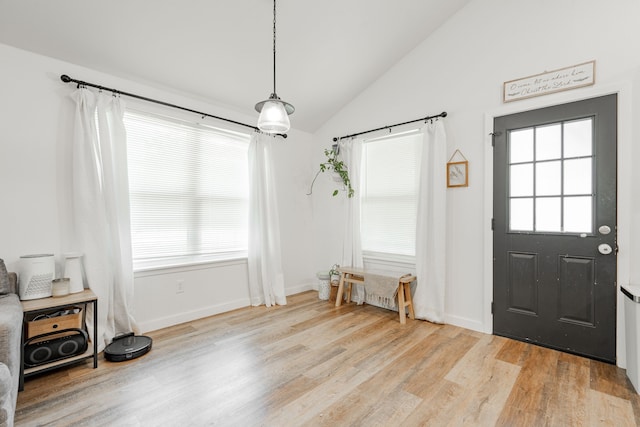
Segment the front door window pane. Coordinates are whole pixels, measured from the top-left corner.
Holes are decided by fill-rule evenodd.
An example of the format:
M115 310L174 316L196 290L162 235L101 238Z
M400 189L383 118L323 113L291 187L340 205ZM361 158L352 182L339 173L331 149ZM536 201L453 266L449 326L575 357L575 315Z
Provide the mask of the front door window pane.
M510 177L510 184L511 188L510 193L511 197L533 196L533 164L530 163L511 166Z
M555 197L553 198L540 198L536 200L536 225L535 230L539 232L561 232L561 197Z
M553 161L549 162L536 163L536 196L557 196L561 194L561 161Z
M561 130L562 132L561 124L550 125L536 128L536 140L535 144L536 156L536 161L555 159L561 158Z
M564 163L564 195L583 195L592 193L592 158L583 158L585 159L565 160Z
M590 118L564 123L564 158L587 156L591 156L593 148L592 133L592 118Z
M533 198L525 198L523 199L511 199L510 206L510 229L518 231L533 231Z
M585 197L567 197L564 201L564 232L581 233L592 233L592 219L593 199L590 195Z
M533 138L533 128L526 129L513 131L510 134L510 145L509 149L510 155L510 163L514 163L529 162L533 161L533 149L534 145Z

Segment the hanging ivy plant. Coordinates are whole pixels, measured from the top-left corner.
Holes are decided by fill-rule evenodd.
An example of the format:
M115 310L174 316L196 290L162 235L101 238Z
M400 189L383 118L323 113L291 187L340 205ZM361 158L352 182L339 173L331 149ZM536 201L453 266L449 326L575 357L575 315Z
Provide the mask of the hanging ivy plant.
M333 145L332 149L325 149L324 153L326 157L326 161L320 164L318 171L312 182L310 191L308 195L312 194L312 191L315 181L320 173L329 171L333 174L337 182L341 182L343 185L343 190L346 191L349 198L353 197L354 193L350 180L346 164L340 159L337 145ZM339 194L339 189L335 189L332 194L333 197Z

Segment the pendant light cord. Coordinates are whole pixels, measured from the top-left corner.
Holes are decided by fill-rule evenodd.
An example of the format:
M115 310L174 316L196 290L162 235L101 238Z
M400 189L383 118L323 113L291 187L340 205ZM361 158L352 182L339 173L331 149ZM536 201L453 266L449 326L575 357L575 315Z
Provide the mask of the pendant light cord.
M290 129L290 124L288 118L282 116L283 112L287 116L291 115L295 110L294 106L287 102L281 100L276 91L276 83L277 79L276 68L276 56L277 52L276 47L276 0L273 0L273 91L267 100L258 102L255 106L255 110L261 114L258 121L258 126L261 130L274 131L280 131L280 129ZM267 122L264 112L266 106L270 106L267 110L272 117L272 122Z
M276 91L276 0L274 0L273 15L273 92L274 96L277 92Z

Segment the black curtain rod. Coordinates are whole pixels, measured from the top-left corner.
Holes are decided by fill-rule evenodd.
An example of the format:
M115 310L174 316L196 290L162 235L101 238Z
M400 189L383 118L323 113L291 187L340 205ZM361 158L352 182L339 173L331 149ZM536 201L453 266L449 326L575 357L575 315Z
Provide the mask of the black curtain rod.
M356 133L340 137L334 137L332 141L336 142L342 139L352 138L353 137L381 130L388 129L390 130L391 128L403 125L421 121L427 121L429 120L447 116L447 112L443 112L439 114L405 122L386 126L374 129Z
M193 113L203 117L208 117L224 121L253 129L259 132L259 129L255 126L213 115L184 107L158 100L134 94L103 86L74 79L64 74L59 77L65 83L75 83L79 86L87 86L111 92L115 94L119 94L138 99L185 111ZM287 138L287 134L281 134L282 138Z

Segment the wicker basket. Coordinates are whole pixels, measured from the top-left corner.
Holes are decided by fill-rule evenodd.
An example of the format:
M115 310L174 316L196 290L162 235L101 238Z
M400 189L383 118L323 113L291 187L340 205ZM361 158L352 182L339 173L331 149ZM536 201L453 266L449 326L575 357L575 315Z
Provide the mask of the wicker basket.
M26 339L52 332L57 332L69 329L81 329L83 325L82 312L82 307L71 307L72 311L75 311L75 313L60 315L52 315L56 313L45 314L43 318L39 316L30 321L27 322L26 335Z

